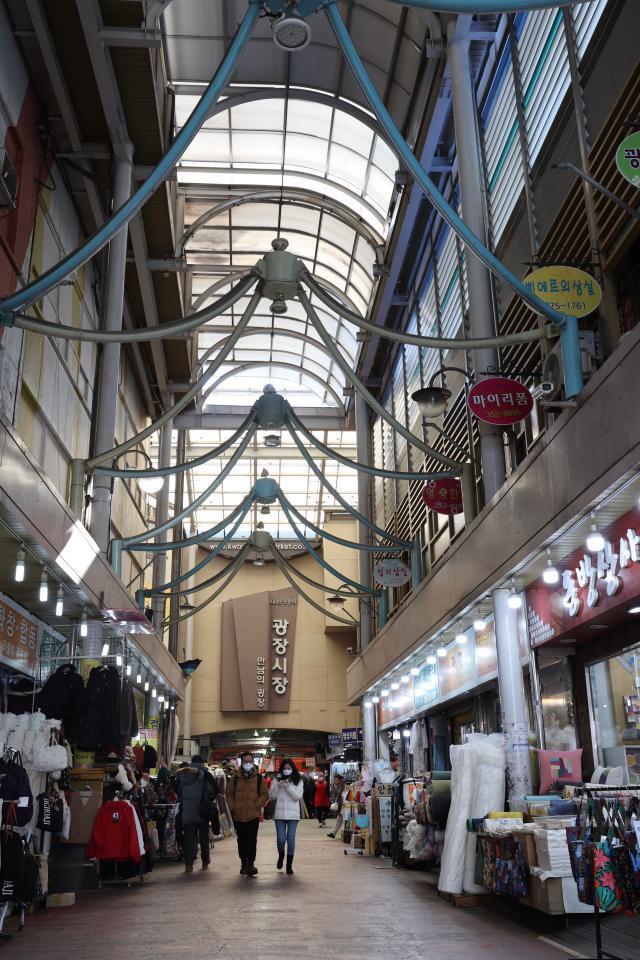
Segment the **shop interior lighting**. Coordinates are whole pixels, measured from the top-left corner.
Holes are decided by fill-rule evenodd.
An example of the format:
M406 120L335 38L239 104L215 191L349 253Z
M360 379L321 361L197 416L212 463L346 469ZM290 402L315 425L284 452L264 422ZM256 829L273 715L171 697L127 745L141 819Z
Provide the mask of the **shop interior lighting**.
M630 614L640 614L640 606L635 606L631 608L629 608L627 612Z
M480 632L484 630L487 626L487 622L481 617L477 617L473 623L473 627L476 632Z
M408 738L411 736L411 730L407 728L404 728L402 732L403 737Z
M547 584L552 585L558 583L560 578L559 572L552 562L550 548L547 548L546 552L547 556L546 565L542 575L543 581Z
M104 643L102 649L102 653L101 655L103 658L109 656L110 648L109 643Z
M419 670L417 667L412 667L410 671L410 674L415 677L416 676L418 676L420 671Z
M381 695L383 698L387 698L388 697L390 692L387 688L381 690Z
M404 674L406 675L402 675L400 679L401 683L405 684L409 683L410 679L409 675Z
M446 657L447 651L445 647L439 646L436 651L437 657L442 658Z
M14 578L16 582L23 582L25 575L25 551L21 546L17 552L15 569L14 574Z
M437 662L437 658L435 655L431 654L426 658L426 663L432 666L436 664Z
M461 632L460 632L456 635L455 639L456 641L459 645L463 645L467 643L467 638L465 633Z
M80 628L80 636L84 638L88 636L88 626L87 615L84 611L81 617Z
M131 664L127 664L126 667L126 676L131 676L132 669Z
M136 678L136 684L140 685L142 681L142 677L140 672L138 672Z
M57 592L56 606L55 611L55 615L60 618L63 614L64 606L64 595L62 587L60 586Z
M399 684L398 682L394 682L391 684L391 688L394 692L395 691L399 690Z
M380 697L376 695L375 695L371 697L371 701L372 703L377 705L380 701Z
M598 532L595 520L595 511L591 515L591 521L590 533L586 540L587 549L591 552L596 553L604 549L605 544L604 537Z
M165 702L165 698L164 694L161 693L158 697L158 703L162 704Z
M120 668L123 664L123 659L121 654L117 654L116 657L116 665Z
M151 696L155 699L157 696L157 690L154 686L151 692Z
M371 708L373 704L371 700L366 700L363 705L365 709L367 709Z
M149 691L150 684L148 680L146 680L144 686L144 691L147 692Z
M40 581L39 596L40 602L45 603L48 598L48 582L47 571L43 568Z
M512 583L511 590L507 603L510 608L516 610L521 608L522 604L522 599L516 591L515 583Z

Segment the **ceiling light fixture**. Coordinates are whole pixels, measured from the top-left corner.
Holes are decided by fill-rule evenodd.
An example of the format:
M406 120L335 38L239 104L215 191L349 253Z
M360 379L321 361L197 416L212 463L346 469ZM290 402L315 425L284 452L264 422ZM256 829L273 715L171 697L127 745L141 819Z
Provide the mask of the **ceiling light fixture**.
M140 685L142 681L142 677L140 672L138 672L136 678L136 684Z
M281 446L281 438L280 434L267 434L264 438L264 447L275 448Z
M132 667L131 664L127 664L126 667L126 676L131 676L132 671Z
M60 618L63 614L64 606L64 595L63 590L61 585L57 592L57 598L56 602L55 615Z
M474 620L473 625L475 632L481 632L486 628L487 624L486 620L481 617Z
M16 582L23 582L25 575L25 551L21 546L17 552L15 569L14 574L14 578Z
M508 598L507 603L510 608L514 610L520 609L522 605L522 600L520 596L516 590L515 582L512 582L510 594Z
M262 555L257 555L253 561L253 565L256 567L262 567L265 565L265 561Z
M84 638L88 636L88 624L86 611L83 611L81 618L80 627L80 636Z
M103 644L101 656L104 658L108 656L109 655L110 647L108 642L107 642Z
M165 481L165 477L152 476L138 477L138 484L141 490L146 494L153 495L159 492L163 488Z
M635 606L631 608L629 608L627 612L630 614L640 614L640 606Z
M284 15L273 23L273 39L276 46L280 49L287 52L297 52L305 48L311 42L311 29L306 22L289 9Z
M148 680L146 680L144 686L144 691L147 692L149 691L150 684Z
M364 701L363 705L365 709L368 709L372 707L373 705L372 701L370 700L366 700L368 701Z
M399 690L399 684L398 682L394 682L391 684L391 688L394 692L395 691Z
M371 701L372 703L377 705L380 701L380 697L377 696L377 695L371 697Z
M383 698L387 698L389 696L389 692L391 692L387 689L382 689L381 691L381 695Z
M432 654L428 656L427 655L426 662L428 665L432 666L436 665L437 661L437 657Z
M445 388L432 386L420 389L416 391L411 395L411 399L417 404L422 415L425 419L432 420L436 419L444 413L446 409L448 400L452 397L452 392Z
M405 684L409 683L410 679L411 678L407 675L402 675L400 679L401 681L401 683Z
M345 601L343 597L337 594L336 595L332 595L327 598L327 601L332 609L337 610L341 610L344 606Z
M43 568L40 581L39 594L39 598L41 602L45 603L48 598L48 582L47 571Z
M123 659L121 654L117 654L116 657L116 665L120 668L123 664Z
M604 549L605 544L604 537L598 532L595 521L595 511L591 515L591 520L590 533L586 540L586 546L589 551L596 553Z
M410 673L413 677L418 676L420 672L418 668L416 667L412 667L410 671Z
M547 556L546 565L542 575L543 581L547 584L552 585L558 583L560 578L559 572L553 564L551 557L551 551L548 547L546 551Z
M446 657L447 653L447 649L441 646L439 647L438 647L436 651L437 657L442 658Z
M467 643L467 638L465 633L461 632L456 635L455 639L456 641L459 645L463 645Z

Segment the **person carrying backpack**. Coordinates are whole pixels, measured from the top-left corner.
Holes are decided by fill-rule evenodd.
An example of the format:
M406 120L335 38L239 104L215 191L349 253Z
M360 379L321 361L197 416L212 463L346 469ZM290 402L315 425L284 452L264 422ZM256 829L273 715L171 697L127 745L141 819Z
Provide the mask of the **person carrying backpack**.
M255 863L261 809L268 801L268 792L264 779L255 765L253 753L247 751L241 755L241 766L230 779L227 786L226 797L233 819L236 831L239 857L241 861L240 875L254 877L258 872Z
M192 874L199 839L202 870L208 870L210 861L209 824L204 807L216 797L216 790L200 756L196 755L191 760L191 764L180 768L177 777L178 794L180 799L180 810L182 818L185 871Z

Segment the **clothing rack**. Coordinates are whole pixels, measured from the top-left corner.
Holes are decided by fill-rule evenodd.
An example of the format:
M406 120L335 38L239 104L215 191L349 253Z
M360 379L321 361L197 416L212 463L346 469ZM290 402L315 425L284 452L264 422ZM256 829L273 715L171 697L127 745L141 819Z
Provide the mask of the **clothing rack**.
M622 785L617 787L602 785L586 785L575 789L574 796L604 799L618 800L626 796L631 797L640 795L640 784L638 785ZM601 918L596 896L594 896L594 915L597 957L592 960L624 960L624 959L603 949L602 944Z

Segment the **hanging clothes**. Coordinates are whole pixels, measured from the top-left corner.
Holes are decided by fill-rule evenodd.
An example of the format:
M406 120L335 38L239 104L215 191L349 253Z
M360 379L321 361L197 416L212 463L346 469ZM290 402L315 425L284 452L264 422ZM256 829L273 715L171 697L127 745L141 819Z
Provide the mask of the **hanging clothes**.
M144 853L140 824L133 806L129 802L122 800L114 800L104 804L98 812L87 849L87 857L91 859L124 861L129 860L139 863Z
M94 667L90 673L86 689L87 707L78 739L78 747L82 750L101 750L128 745L130 740L138 734L138 724L133 691L129 683L122 679L117 669L112 666Z
M75 742L80 731L81 722L87 707L87 695L83 679L76 670L73 664L68 663L62 665L49 677L36 699L36 705L44 713L47 718L54 718L62 721L67 738Z

